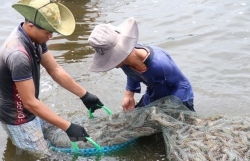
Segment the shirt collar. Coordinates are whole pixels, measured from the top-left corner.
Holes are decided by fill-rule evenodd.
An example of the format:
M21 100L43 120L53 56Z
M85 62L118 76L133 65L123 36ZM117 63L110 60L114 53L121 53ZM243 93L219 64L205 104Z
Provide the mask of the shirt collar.
M149 54L145 60L144 59L144 63L147 67L148 69L153 59L154 53L151 47L147 46L143 46L139 44L138 43L135 47L135 48L140 49L140 48L143 49L145 49L148 53L147 48L149 50Z
M18 26L18 30L22 35L27 42L29 42L29 44L34 48L32 49L36 49L35 45L33 44L30 38L27 34L23 29L22 26L24 22L23 22Z

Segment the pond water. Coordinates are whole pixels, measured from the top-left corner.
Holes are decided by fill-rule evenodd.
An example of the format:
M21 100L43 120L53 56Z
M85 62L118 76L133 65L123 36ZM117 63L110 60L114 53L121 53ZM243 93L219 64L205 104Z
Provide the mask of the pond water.
M96 24L103 23L111 23L114 25L118 25L127 18L132 16L137 20L139 28L139 42L143 44L154 45L161 47L167 50L184 73L190 80L194 88L195 100L195 108L197 113L211 115L221 114L234 115L249 115L250 67L249 63L250 59L250 16L250 1L229 0L225 1L211 0L177 0L173 1L163 0L73 0L60 1L69 8L74 14L76 21L76 28L73 34L67 37L62 35L54 34L54 38L48 42L48 46L58 63L62 65L76 81L89 91L97 95L113 112L117 112L121 111L121 102L123 98L124 90L126 81L126 77L120 69L114 69L110 71L102 73L93 73L88 71L88 67L91 61L94 52L87 42L88 36ZM159 133L153 136L141 138L136 142L123 150L113 154L100 156L75 158L71 156L61 156L61 160L64 157L68 160L100 160L109 161L113 160L125 161L129 160L142 161L148 160L152 161L165 160L165 151L162 137ZM79 99L53 82L49 76L42 69L41 92L41 98L44 102L61 116L67 119L74 114L87 113L85 108ZM0 21L1 25L0 36L0 43L1 45L9 34L23 19L11 6L17 0L8 0L1 4L0 9ZM5 161L10 161L14 160L19 161L23 160L27 161L40 160L57 160L53 157L44 159L25 153L19 154L15 147L11 143L7 136L0 126L0 158ZM102 111L98 111L94 114L102 117L105 113ZM141 95L137 93L136 98L139 99Z

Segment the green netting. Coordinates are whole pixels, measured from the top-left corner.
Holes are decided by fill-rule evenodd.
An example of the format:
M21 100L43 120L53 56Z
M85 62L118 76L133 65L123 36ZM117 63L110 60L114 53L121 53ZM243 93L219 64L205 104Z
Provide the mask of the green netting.
M82 116L77 116L71 121L84 126L89 134L100 146L104 147L116 145L120 145L140 137L151 135L155 133L162 132L164 139L167 159L173 161L193 161L197 160L204 161L214 161L225 160L229 161L238 160L250 160L250 119L246 117L238 117L216 116L205 117L190 111L183 105L179 99L173 96L165 97L147 106L123 112L120 112L107 117L88 119ZM71 148L71 143L68 137L62 130L50 125L45 128L45 136L52 144L55 148ZM89 142L76 142L80 149L94 148Z

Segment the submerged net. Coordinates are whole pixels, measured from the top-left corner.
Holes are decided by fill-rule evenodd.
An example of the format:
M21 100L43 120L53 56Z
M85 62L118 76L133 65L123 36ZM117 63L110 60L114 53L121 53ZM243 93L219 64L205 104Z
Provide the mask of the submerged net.
M164 139L167 159L173 161L194 161L198 160L205 161L215 161L224 160L226 161L241 160L245 161L250 160L250 118L244 117L228 117L223 115L206 117L198 115L197 113L189 111L181 102L179 99L173 96L169 96L158 100L149 105L144 107L118 113L106 117L89 119L84 119L85 117L78 115L71 121L85 127L89 135L101 146L107 146L122 145L142 136L148 136L158 132L162 132ZM52 125L48 125L44 130L44 135L54 147L61 148L71 148L71 143L65 132ZM88 142L77 142L78 147L82 149L94 148L92 144Z

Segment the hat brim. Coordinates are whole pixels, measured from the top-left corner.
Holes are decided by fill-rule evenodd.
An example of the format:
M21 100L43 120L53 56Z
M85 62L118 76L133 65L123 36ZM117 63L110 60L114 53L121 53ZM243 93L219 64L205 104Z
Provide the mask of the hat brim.
M75 28L75 20L73 15L71 11L65 6L59 3L57 3L60 11L61 19L61 24L56 28L54 29L59 33L66 36L69 35L70 35L74 32Z
M74 32L75 28L75 20L73 15L69 9L67 7L60 3L56 3L58 6L60 13L61 19L61 23L56 27L53 26L46 18L46 17L39 12L37 13L37 17L41 17L38 19L41 21L36 22L36 24L45 29L52 32L56 32L63 35L67 36L72 34ZM32 7L27 4L29 4L31 0L26 0L28 1L21 1L24 3L17 3L12 5L12 7L16 10L24 17L33 22L36 11L36 8Z
M104 52L107 53L102 55L96 52L95 53L93 59L90 66L89 65L89 70L95 72L103 72L108 71L114 68L119 65L122 61L126 59L132 51L136 45L138 41L139 32L138 31L138 27L134 19L135 18L129 18L121 24L120 25L116 27L116 30L121 33L118 36L118 41L116 45L108 51Z

